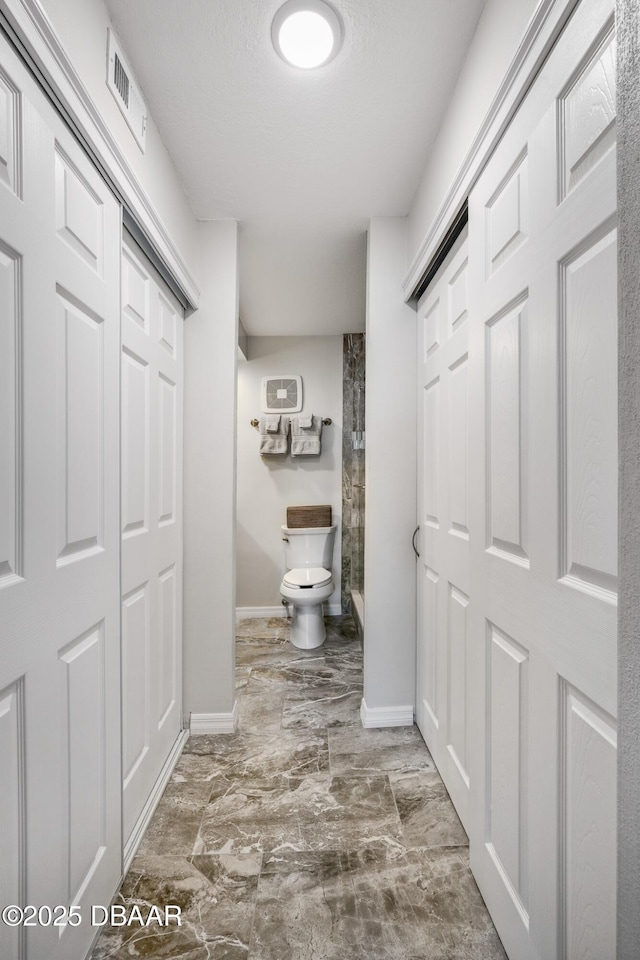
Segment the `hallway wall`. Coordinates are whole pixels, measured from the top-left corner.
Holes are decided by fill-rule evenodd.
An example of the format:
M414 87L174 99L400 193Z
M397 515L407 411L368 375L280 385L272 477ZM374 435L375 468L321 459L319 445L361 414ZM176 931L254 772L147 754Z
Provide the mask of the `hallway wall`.
M452 97L427 162L409 214L409 251L408 266L423 239L481 124L515 54L528 22L537 6L538 0L487 0L486 4L466 56Z
M341 572L340 549L342 441L342 336L314 337L248 337L249 358L240 362L238 370L238 474L237 497L238 541L237 608L273 607L279 612L283 611L279 588L284 567L280 525L286 522L286 506L291 505L330 503L338 529L335 542L333 567L335 590L328 604L338 612L340 607ZM331 418L334 423L323 428L322 451L320 458L260 457L258 450L258 430L250 425L250 420L264 415L261 411L260 393L262 377L282 375L302 375L303 412Z
M373 218L369 225L366 341L367 345L366 447L365 456L366 492L365 519L366 528L364 574L365 602L365 655L363 717L366 726L412 725L415 693L416 603L416 564L411 542L416 520L416 337L415 310L401 301L401 284L406 266L407 218Z
M148 117L145 153L141 151L135 139L106 84L107 30L111 23L109 14L102 0L40 0L74 68L106 122L121 151L137 176L190 270L197 280L199 276L199 263L197 221L188 202L171 160L152 117ZM131 68L135 74L135 64L130 63Z
M198 714L199 732L214 732L220 723L233 727L235 652L235 568L236 441L235 420L238 323L237 223L233 221L200 222L199 229L204 277L200 308L185 324L184 454L184 713Z

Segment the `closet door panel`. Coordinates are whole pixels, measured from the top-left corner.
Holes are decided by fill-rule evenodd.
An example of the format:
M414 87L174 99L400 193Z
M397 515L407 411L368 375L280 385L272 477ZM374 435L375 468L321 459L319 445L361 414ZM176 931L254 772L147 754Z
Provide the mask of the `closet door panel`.
M178 659L181 655L180 634L177 618L179 591L177 564L173 564L159 574L160 634L158 656L158 689L159 697L157 707L156 719L158 730L161 731L168 722L174 711L175 705L180 702L180 692L177 687L178 667Z
M560 454L562 493L560 525L562 545L561 574L585 585L592 585L615 593L617 585L617 437L611 426L617 419L616 399L617 365L616 229L609 224L586 240L580 251L561 263L561 280L563 291L561 326L562 349L560 357L562 437Z
M183 314L180 306L131 239L126 238L122 250L122 505L122 584L124 719L125 764L123 786L125 857L135 848L144 819L145 804L181 731L182 509L182 454Z
M468 453L469 439L469 326L468 263L466 236L461 236L418 308L419 335L418 368L418 461L419 465L418 496L419 505L418 620L416 719L465 827L469 816L468 726L469 654L468 613L469 602L469 511L470 483Z
M177 457L176 442L177 444L178 385L163 374L159 372L157 384L159 403L158 443L159 447L159 482L157 523L164 526L176 523Z
M150 376L149 363L129 348L124 348L122 358L122 408L128 412L122 423L122 538L133 538L148 530L150 510L149 499L149 422Z
M528 443L527 432L528 402L526 376L528 362L527 337L527 310L526 297L522 297L516 304L510 305L486 325L487 436L486 441L487 471L487 547L528 564L527 537L527 463Z
M21 568L21 549L23 534L20 504L21 494L21 466L20 455L21 433L21 358L22 320L20 298L20 283L21 257L17 252L3 243L0 247L0 311L4 321L0 326L0 447L2 454L0 461L0 487L3 507L0 513L0 587L7 585L10 580L19 576Z
M487 819L486 842L488 851L509 890L513 902L521 908L524 917L528 913L529 855L528 835L525 827L527 816L529 765L528 747L529 697L529 652L512 638L492 624L487 625L487 749L491 758L487 787Z
M57 473L59 484L57 565L64 564L90 552L104 549L104 493L101 483L101 462L104 452L102 429L102 410L105 402L101 367L104 348L104 330L101 318L90 313L87 309L57 289L56 317L57 335L56 378L58 386L56 444L58 454Z
M615 148L615 72L613 68L613 11L608 0L582 0L469 198L470 325L471 471L477 489L470 514L471 567L470 618L471 714L470 778L474 799L469 830L472 868L509 956L542 960L614 959L615 955L615 787L617 486Z
M114 198L5 41L0 39L0 291L3 306L0 435L8 455L0 467L3 520L0 524L0 706L5 777L0 784L3 834L10 871L2 873L3 903L75 906L88 918L91 904L109 902L121 874L119 543L119 284L120 210ZM28 928L20 935L5 925L0 926L0 953L19 960L59 960L84 955L95 933L88 921L77 926Z
M25 855L25 775L26 761L24 731L24 684L21 678L0 692L0 765L5 783L0 793L0 821L3 826L0 836L0 858L3 868L0 872L0 901L4 905L15 903L24 903L26 876L24 859ZM17 927L5 929L2 943L8 957L24 958L24 930Z
M143 583L124 596L122 606L123 705L123 774L125 790L149 749L150 710L149 696L151 665L150 619L149 606L149 583Z

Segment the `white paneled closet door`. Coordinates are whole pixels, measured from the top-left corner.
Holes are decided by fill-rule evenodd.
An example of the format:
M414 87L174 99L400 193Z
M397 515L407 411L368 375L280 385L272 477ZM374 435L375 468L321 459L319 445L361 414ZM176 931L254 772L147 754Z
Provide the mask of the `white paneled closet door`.
M183 308L133 241L125 234L122 255L122 662L123 693L123 824L126 859L139 837L139 829L144 823L145 805L182 728L182 468L183 350Z
M469 198L469 347L471 504L471 601L469 607L469 675L474 678L470 691L471 863L480 888L512 960L611 960L615 957L616 611L617 498L615 64L613 10L610 0L582 0Z
M465 230L418 306L418 512L420 557L417 564L418 630L417 661L416 719L463 823L468 830L469 810L469 722L468 697L471 678L468 673L469 555L468 386L468 269L467 236Z
M119 290L120 208L4 39L0 38L0 624L0 862L0 904L80 906L84 920L79 926L12 928L0 923L0 955L16 960L67 960L83 957L95 933L89 922L89 904L108 903L121 875L119 518Z

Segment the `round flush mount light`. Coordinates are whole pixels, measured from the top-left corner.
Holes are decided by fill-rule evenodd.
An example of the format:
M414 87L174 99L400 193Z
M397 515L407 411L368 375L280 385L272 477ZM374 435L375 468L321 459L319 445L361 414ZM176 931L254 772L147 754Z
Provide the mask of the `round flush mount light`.
M275 15L272 25L272 38L275 49L286 62L294 66L305 69L311 69L327 63L336 56L342 43L343 28L339 15L325 0L287 0Z

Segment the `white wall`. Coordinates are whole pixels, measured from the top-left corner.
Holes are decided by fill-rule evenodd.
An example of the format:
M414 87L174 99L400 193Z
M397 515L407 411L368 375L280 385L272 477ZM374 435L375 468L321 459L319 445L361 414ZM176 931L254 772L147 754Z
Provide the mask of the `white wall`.
M148 121L145 154L142 153L106 84L107 45L107 29L111 24L109 14L102 0L39 0L77 73L117 141L119 146L161 218L173 241L191 271L197 278L198 260L198 237L196 220L182 188L173 165L152 118ZM130 63L131 68L135 74L135 63Z
M528 22L539 0L487 0L467 54L454 91L424 171L409 214L409 262L412 260L464 158L480 127L483 120L515 54Z
M414 706L415 689L416 609L416 571L411 539L416 522L416 311L403 303L401 286L407 267L407 222L405 218L376 218L370 221L368 240L366 402L365 611L364 701L373 726L372 711Z
M229 714L234 707L235 625L236 382L238 329L237 224L233 220L199 223L202 285L200 308L185 324L184 459L184 704L186 714Z
M279 588L284 568L280 525L286 522L286 506L327 503L332 505L334 522L341 523L342 424L342 336L315 337L249 337L248 342L249 360L240 362L238 370L237 495L238 546L236 603L239 608L272 607L282 610ZM302 375L304 412L332 418L334 424L323 427L322 452L319 458L260 458L258 450L258 430L250 425L250 420L261 416L260 386L263 376ZM341 581L340 526L335 541L333 571L336 588L329 602L331 608L339 608Z

